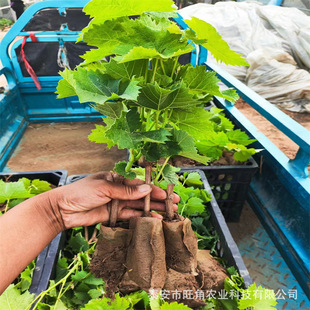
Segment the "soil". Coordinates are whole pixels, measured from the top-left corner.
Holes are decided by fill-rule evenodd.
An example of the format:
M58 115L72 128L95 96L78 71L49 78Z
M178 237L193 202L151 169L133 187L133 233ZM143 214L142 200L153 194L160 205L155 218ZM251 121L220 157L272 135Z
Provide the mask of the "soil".
M254 109L248 104L244 101L240 99L235 105L239 110L242 113L271 141L287 156L292 160L295 156L298 149L298 145L280 131L266 119L262 116ZM310 130L310 113L299 113L282 110L285 113L308 130Z
M97 144L88 140L88 136L95 127L94 124L99 122L79 122L39 124L30 124L27 129L18 147L15 151L7 164L7 168L12 171L26 171L57 170L62 169L67 170L69 175L74 174L86 174L95 173L101 171L109 171L113 169L116 162L126 159L126 150L119 150L114 147L110 149L106 148L104 144Z
M91 269L94 274L97 278L102 278L106 283L106 289L109 296L113 296L113 294L117 289L118 285L126 271L126 267L125 267L128 245L131 239L132 234L131 230L118 227L116 228L106 227L101 225L100 229L100 233L97 244L96 249L91 262Z

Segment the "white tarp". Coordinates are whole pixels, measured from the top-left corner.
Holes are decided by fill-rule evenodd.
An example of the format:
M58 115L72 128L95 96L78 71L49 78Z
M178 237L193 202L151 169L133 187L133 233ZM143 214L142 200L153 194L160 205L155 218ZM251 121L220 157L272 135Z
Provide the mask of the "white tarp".
M227 66L219 63L226 70L245 83L252 89L271 102L291 111L299 112L310 111L310 17L297 9L270 5L266 6L254 1L250 2L219 2L214 5L202 3L183 8L179 12L185 20L193 16L202 19L214 26L231 48L245 56L251 67L247 68ZM209 53L208 62L215 61Z

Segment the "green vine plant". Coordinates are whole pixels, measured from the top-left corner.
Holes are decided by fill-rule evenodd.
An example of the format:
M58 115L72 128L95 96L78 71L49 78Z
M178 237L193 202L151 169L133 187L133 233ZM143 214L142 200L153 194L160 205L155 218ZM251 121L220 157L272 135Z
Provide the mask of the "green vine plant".
M204 110L204 104L214 96L218 96L232 102L239 98L234 89L220 90L215 72L207 71L205 66L180 65L179 56L192 52L197 44L202 45L219 61L229 65L248 66L243 57L232 50L211 25L194 17L190 20L185 20L191 29L181 30L172 18L176 16L174 2L169 0L151 1L113 1L93 0L86 5L84 11L93 18L88 26L83 30L79 40L85 42L94 48L81 57L85 60L82 65L71 71L67 69L61 73L63 78L57 87L58 99L77 95L80 102L90 102L92 107L105 116L103 125L97 125L88 138L97 143L105 143L109 148L115 145L120 149L129 149L129 162L121 162L115 165L115 171L127 178L134 179L136 174L131 170L133 164L142 158L156 164L154 179L155 183L160 179L171 157L179 155L203 164L219 158L224 151L233 151L237 160L246 160L257 151L246 146L254 141L249 139L246 134L238 130L233 130L233 125L221 114L221 110L214 108L210 111ZM102 12L97 10L98 6L104 7ZM163 164L157 163L163 158Z

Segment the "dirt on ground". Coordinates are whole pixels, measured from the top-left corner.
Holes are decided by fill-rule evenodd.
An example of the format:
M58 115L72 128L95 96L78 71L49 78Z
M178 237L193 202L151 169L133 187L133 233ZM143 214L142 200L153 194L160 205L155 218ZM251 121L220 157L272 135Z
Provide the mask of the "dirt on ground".
M242 113L270 140L287 156L292 160L295 156L298 149L298 145L295 143L273 125L259 113L248 104L242 100L239 100L235 105L239 110ZM297 122L310 131L310 113L299 113L282 110L285 113L292 118ZM310 139L310 133L309 136Z
M75 123L70 123L30 124L27 129L18 147L6 166L12 171L29 171L52 170L62 169L67 170L69 175L76 174L87 174L102 171L109 171L113 169L115 163L126 158L126 151L118 149L114 147L110 149L106 148L104 144L97 144L88 140L88 136L95 127L95 122L83 122Z

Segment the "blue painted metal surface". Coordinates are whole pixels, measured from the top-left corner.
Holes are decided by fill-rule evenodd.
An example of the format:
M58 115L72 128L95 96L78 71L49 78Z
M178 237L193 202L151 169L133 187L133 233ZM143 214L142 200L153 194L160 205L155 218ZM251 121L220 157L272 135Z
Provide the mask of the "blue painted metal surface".
M253 138L259 140L253 145L257 148L264 149L261 153L256 155L255 159L261 163L261 171L253 177L250 187L249 198L250 203L290 268L306 294L310 297L309 289L310 285L310 250L309 246L310 242L309 230L310 216L310 180L305 172L306 166L309 161L309 132L304 128L232 76L214 64L207 64L208 69L216 71L218 76L227 86L236 88L242 98L296 143L300 148L295 160L290 160L233 105L221 98L215 98L216 105L225 109L227 115L237 126L246 131Z

